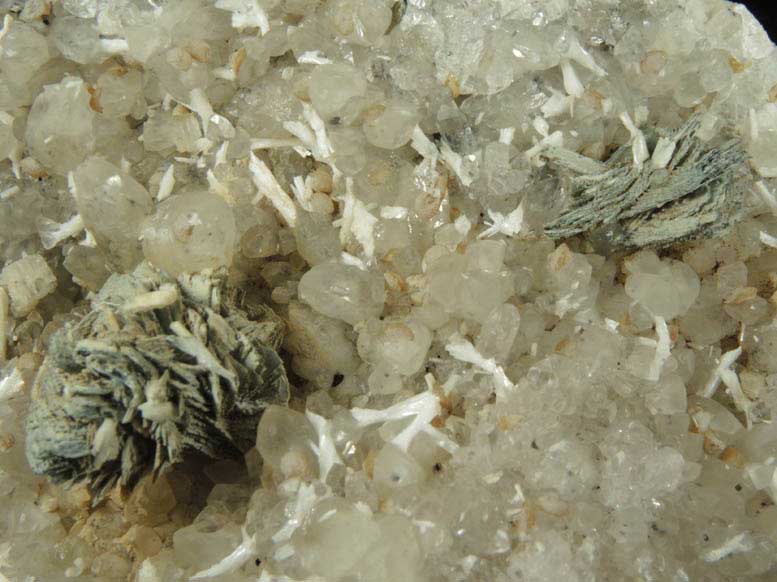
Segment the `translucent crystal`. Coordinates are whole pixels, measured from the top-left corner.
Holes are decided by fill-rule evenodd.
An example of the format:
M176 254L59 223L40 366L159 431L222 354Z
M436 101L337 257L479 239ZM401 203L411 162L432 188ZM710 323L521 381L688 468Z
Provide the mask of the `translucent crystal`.
M295 544L302 557L304 566L310 571L318 575L335 580L355 571L358 563L374 544L380 541L380 529L370 516L358 510L343 500L333 499L319 503L312 514L304 534L299 536ZM329 514L328 520L323 518Z
M349 127L336 128L329 132L329 136L335 150L335 155L337 162L337 167L346 175L351 176L356 174L363 169L367 162L367 153L365 150L368 145L364 133L358 129Z
M13 130L13 118L0 121L0 159L5 159L12 155L17 143Z
M377 483L390 488L412 485L422 482L426 477L421 465L413 458L394 445L389 443L384 446L376 457L373 472L373 479Z
M341 252L341 245L337 233L327 216L322 214L302 211L298 215L298 222L294 233L297 244L297 250L309 264L314 266L318 264L337 259Z
M578 309L582 307L593 298L594 292L589 288L592 272L592 267L585 257L576 253L572 253L566 245L561 245L548 257L547 266L549 275L548 280L557 299L555 310L558 315L562 315L571 309Z
M235 212L236 223L238 228L238 234L242 232L238 245L242 256L251 259L271 257L279 252L279 225L274 213L264 209L258 209L252 212Z
M328 579L336 580L348 575L356 575L375 582L386 582L397 579L413 581L419 579L418 563L419 555L412 526L405 518L398 516L387 516L379 521L342 500L334 499L323 501L316 506L309 519L307 527L295 539L294 544L301 556L303 565L308 571Z
M767 103L757 112L751 122L754 127L751 136L752 140L749 149L753 159L753 163L760 174L765 177L777 177L777 166L771 153L777 145L777 103Z
M360 356L383 371L393 374L412 376L422 367L432 341L432 333L421 323L412 319L397 319L392 318L380 320L371 319L361 328L357 344Z
M514 289L512 280L505 271L471 269L468 260L460 255L450 255L435 261L430 269L429 294L432 299L440 304L450 313L458 313L478 320L486 317L494 308L503 303L512 295Z
M494 357L503 361L508 357L518 333L520 318L519 310L513 304L503 304L490 312L483 324L475 342L475 346L480 353L486 357Z
M143 145L147 151L162 151L173 148L180 152L191 152L196 150L196 142L202 135L196 116L190 111L180 109L174 112L153 112L143 127Z
M98 292L110 274L106 264L106 259L102 252L97 248L80 245L76 245L70 250L63 263L64 268L82 285L86 288L94 292Z
M572 499L585 496L590 489L596 487L599 479L599 471L594 461L592 448L576 439L564 439L549 446L542 461L535 471L534 479L538 481L541 486L556 489L564 499Z
M195 272L209 268L213 269L231 264L235 249L236 227L232 209L217 195L201 191L191 191L178 194L165 200L157 206L155 213L142 226L143 252L148 260L157 267L174 276L184 272Z
M216 516L206 517L189 526L177 530L173 536L173 544L175 564L182 568L189 569L196 572L206 568L231 553L234 548L240 544L241 538L240 529L237 525L219 520Z
M353 107L358 104L358 99L365 95L367 88L367 83L362 74L354 67L344 64L328 64L315 68L311 75L309 88L312 104L324 120L328 120L339 116L344 117L350 114Z
M769 306L767 301L758 295L758 290L753 287L741 287L731 292L726 299L724 310L734 320L750 325L755 324L765 319L769 311Z
M121 117L131 114L137 114L143 111L145 105L142 101L142 76L139 71L127 70L109 70L101 75L96 83L99 93L99 101L102 112L105 116Z
M30 80L37 70L51 58L46 38L29 24L16 21L3 37L3 52L0 58L0 68L6 81L21 86Z
M723 298L728 296L737 289L747 286L747 266L741 261L736 262L723 265L716 271L716 282L719 295Z
M687 399L685 386L680 378L675 375L671 375L662 379L658 386L645 396L646 404L653 414L676 414L684 412L687 408Z
M345 265L338 263L327 263L314 266L302 278L299 285L300 298L318 312L329 317L342 320L353 325L382 313L385 299L384 283L382 277L376 273L362 270L358 267Z
M93 122L95 113L90 106L90 96L85 83L78 77L66 77L57 84L47 85L35 99L30 110L26 128L25 138L32 154L41 164L55 172L65 174L75 168L92 150L94 142Z
M97 12L98 0L62 0L63 7L71 14L80 18L94 18Z
M382 112L373 119L365 123L364 132L369 143L378 147L386 149L396 149L409 142L414 128L418 122L417 113L413 106L391 102L384 108Z
M628 275L625 286L626 292L631 298L638 302L654 315L662 317L668 321L686 313L699 295L700 283L697 275L692 269L683 263L669 259L660 261L654 253L643 251L629 260L626 265Z
M53 24L52 35L57 48L69 60L83 64L99 62L104 56L103 49L98 31L92 22L76 17L65 16L55 19Z
M138 574L138 582L165 582L169 581L176 582L180 582L186 579L183 570L174 563L172 550L164 550L155 556L144 560L141 565Z
M568 541L558 533L552 531L543 535L527 548L526 552L511 556L510 569L515 575L519 575L529 582L541 582L548 579L567 579L572 580L579 579L573 560L572 550Z
M120 580L125 579L130 574L131 568L130 562L127 558L116 553L107 552L97 556L92 564L91 573L100 578L107 580Z
M264 413L257 428L257 448L263 459L265 471L278 483L290 478L310 479L318 475L318 460L310 444L318 441L315 431L305 415L298 412L277 406L271 406Z
M290 350L294 355L294 368L300 375L315 382L323 387L330 387L335 376L353 373L359 365L355 347L348 336L346 323L317 313L302 303L294 302L289 305L289 333L287 340Z
M39 301L51 293L57 287L57 279L44 258L37 254L27 256L17 261L7 264L0 272L0 284L6 291L10 300L11 308L15 316L23 316L33 310Z
M107 261L116 269L123 272L128 271L135 266L141 257L139 238L141 223L151 211L153 205L151 197L144 187L132 177L104 159L97 157L92 157L77 167L73 175L74 193L79 212L87 228L94 236Z

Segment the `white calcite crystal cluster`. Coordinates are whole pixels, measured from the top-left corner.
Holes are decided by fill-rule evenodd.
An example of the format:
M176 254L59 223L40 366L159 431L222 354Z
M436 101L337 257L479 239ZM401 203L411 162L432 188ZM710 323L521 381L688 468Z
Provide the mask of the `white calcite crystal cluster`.
M774 581L777 570L777 49L745 7L717 0L1 0L0 13L0 580L16 582L417 582ZM61 486L31 472L25 454L25 426L37 373L59 331L77 324L99 300L105 281L151 267L169 279L225 272L239 305L273 310L286 327L279 353L290 381L291 401L266 407L245 459L190 459L127 490L114 487L96 507L85 483ZM162 288L106 310L104 337L131 311L166 314ZM80 447L96 457L110 449L110 435L81 426ZM87 384L61 387L60 399L85 398L72 409L85 410L100 398ZM189 342L212 340L208 327L193 316L177 329ZM134 407L151 406L161 387L136 386ZM125 378L135 378L129 352L122 352ZM96 344L73 347L86 359Z

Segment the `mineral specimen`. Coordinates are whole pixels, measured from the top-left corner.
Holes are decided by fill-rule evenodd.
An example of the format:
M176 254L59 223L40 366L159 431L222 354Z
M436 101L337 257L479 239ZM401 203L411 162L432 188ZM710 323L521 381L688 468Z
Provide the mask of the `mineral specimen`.
M283 323L268 309L262 309L251 318L225 288L222 275L205 272L166 282L143 265L130 275L111 277L95 299L93 309L81 319L57 332L36 380L27 425L27 456L33 471L50 476L56 482L88 481L97 504L117 481L130 489L148 469L158 473L196 452L211 458L238 457L254 445L256 426L263 410L271 404L288 402L289 386L281 360L276 351L282 339Z
M742 3L704 0L0 0L0 550L0 579L24 582L314 582L645 581L774 582L777 568L777 48ZM291 396L278 353L295 385Z
M0 273L0 284L7 288L10 301L10 306L15 316L27 315L36 305L39 301L55 289L57 280L44 258L39 255L30 255L12 263L7 264Z
M582 174L572 178L571 204L561 212L560 216L545 226L545 234L557 239L600 229L592 235L605 239L613 248L656 246L664 246L695 237L724 235L746 211L741 182L736 181L737 175L746 171L744 166L747 156L738 139L731 139L708 151L696 136L700 125L699 116L692 116L682 127L674 131L658 130L644 144L652 150L652 157L634 153L635 159L630 159L630 154L638 147L632 143L619 149L603 165L584 156L557 148L550 148L544 154L559 165Z

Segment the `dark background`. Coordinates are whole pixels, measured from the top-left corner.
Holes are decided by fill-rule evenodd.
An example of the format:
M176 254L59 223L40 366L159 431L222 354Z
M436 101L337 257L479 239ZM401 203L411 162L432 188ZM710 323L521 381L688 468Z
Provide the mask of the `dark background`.
M768 31L773 42L777 42L777 0L743 0L738 3L744 4L757 19L763 24L764 28Z

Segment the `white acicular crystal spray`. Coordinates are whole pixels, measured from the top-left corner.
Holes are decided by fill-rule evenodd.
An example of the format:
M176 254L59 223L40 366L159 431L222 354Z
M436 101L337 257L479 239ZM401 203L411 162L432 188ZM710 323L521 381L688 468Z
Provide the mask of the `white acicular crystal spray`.
M342 243L346 243L352 238L359 242L368 260L373 259L375 250L374 229L378 219L372 215L363 202L354 196L351 178L346 178L346 192L343 203L342 217L339 221L340 229L340 239Z
M176 303L179 298L178 290L175 285L167 283L160 286L157 290L133 296L129 301L124 304L123 309L129 312L138 312L151 311L168 307Z
M574 68L571 62L564 60L561 65L565 90L571 97L580 98L585 94L585 89Z
M78 235L84 230L85 225L80 214L75 214L68 220L61 224L47 219L41 219L39 222L39 231L42 243L45 249L52 249L64 240Z
M515 209L506 215L496 211L489 209L487 213L492 223L486 225L489 227L479 235L479 238L485 238L499 234L507 236L514 236L521 233L523 227L524 213L523 204L521 203Z
M393 420L408 418L412 419L409 425L394 437L391 442L406 452L417 434L424 433L430 435L438 446L451 452L456 450L458 445L446 435L431 425L432 420L440 414L441 410L438 397L430 391L426 391L382 410L374 410L358 408L351 409L351 413L356 421L361 426L368 426L378 423L383 423Z
M711 398L714 395L722 380L728 386L738 385L739 383L736 373L732 368L742 354L742 348L739 347L721 355L718 366L714 371L711 378L706 385L702 394L707 398Z
M281 187L266 164L252 153L250 153L250 158L249 167L254 184L258 191L257 201L263 197L267 197L279 213L290 226L295 226L297 217L297 211L293 201Z
M513 384L507 376L503 368L497 364L495 358L484 358L476 349L472 343L458 336L454 336L446 346L445 349L456 359L476 366L484 372L493 376L495 387L503 397L514 387Z
M427 159L432 160L433 165L435 163L439 155L439 151L433 142L427 137L419 126L416 126L413 132L413 136L411 142L411 146L422 156Z
M648 372L648 379L652 381L658 381L665 363L671 354L671 340L666 322L663 317L658 316L654 318L657 340L655 343L655 355Z
M221 9L231 11L231 22L233 27L240 30L248 28L258 28L263 35L269 32L270 26L267 14L261 7L257 0L217 0L215 6Z
M257 543L256 534L249 536L244 527L241 531L243 540L232 552L217 563L210 567L197 573L189 578L191 580L197 580L211 578L220 576L234 572L238 570L249 561L255 557L257 553Z
M160 202L169 197L172 193L175 186L174 167L172 163L165 171L160 180L157 195L157 201Z
M474 179L470 170L465 164L463 157L452 149L447 143L443 142L441 146L441 158L448 166L458 178L461 182L463 186L467 186L471 185Z
M334 445L332 433L332 429L330 421L310 411L306 411L306 416L313 426L318 436L318 442L315 446L314 451L318 457L319 461L319 478L325 482L333 466L339 464L343 463Z
M330 158L332 151L332 146L327 135L325 125L323 121L316 111L308 103L303 103L303 116L306 123L295 121L284 122L284 128L299 139L310 151L315 159L321 161L325 161Z
M631 143L633 162L636 167L641 167L644 162L650 157L646 140L642 131L638 129L628 112L623 112L620 116L621 121L631 135Z
M674 141L664 137L660 137L652 153L651 162L653 168L658 169L665 168L669 163L675 151L677 145Z

